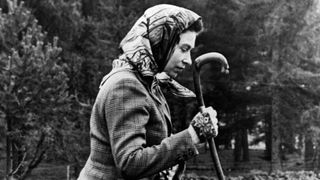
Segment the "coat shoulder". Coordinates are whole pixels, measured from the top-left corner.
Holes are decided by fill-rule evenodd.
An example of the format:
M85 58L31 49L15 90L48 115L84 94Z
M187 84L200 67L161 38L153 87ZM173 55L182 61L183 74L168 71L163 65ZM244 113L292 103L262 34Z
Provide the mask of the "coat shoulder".
M134 81L138 82L139 80L139 78L137 76L135 71L129 70L119 70L117 71L112 71L104 77L100 85L100 89L101 88L104 86L112 84L120 83L124 81Z
M129 95L127 94L123 94L126 92L122 90L134 92L136 96L140 94L144 96L144 97L148 97L149 91L146 85L141 78L137 77L139 76L136 71L130 70L120 70L116 71L112 71L107 75L104 77L100 85L100 88L98 96L105 96L110 93L119 93L118 95L122 94L122 96L125 95ZM120 91L122 92L117 92Z

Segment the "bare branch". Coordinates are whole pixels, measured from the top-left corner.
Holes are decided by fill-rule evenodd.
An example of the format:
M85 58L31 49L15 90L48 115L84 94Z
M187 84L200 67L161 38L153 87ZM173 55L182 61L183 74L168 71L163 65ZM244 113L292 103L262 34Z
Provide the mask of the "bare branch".
M22 159L19 164L15 170L11 170L13 171L9 173L9 176L14 175L16 174L23 164L26 158L27 154L27 152L24 152L23 158Z
M32 170L33 169L37 167L39 163L43 160L43 157L46 151L46 148L42 147L45 139L45 133L42 133L36 147L36 152L35 152L33 157L31 161L30 161L25 169L21 175L19 179L23 180L24 179L29 175Z

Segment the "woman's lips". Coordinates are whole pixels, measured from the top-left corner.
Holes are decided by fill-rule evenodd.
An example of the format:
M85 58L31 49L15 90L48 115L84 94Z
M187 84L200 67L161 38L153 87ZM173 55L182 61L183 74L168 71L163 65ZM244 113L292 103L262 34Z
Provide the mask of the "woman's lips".
M176 68L180 71L182 71L186 68L182 67L178 67Z

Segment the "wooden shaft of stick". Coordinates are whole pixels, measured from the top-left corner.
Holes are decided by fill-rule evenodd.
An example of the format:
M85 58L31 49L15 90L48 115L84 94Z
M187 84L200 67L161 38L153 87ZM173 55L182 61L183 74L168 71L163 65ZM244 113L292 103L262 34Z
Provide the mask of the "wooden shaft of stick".
M194 85L197 98L197 100L200 112L203 113L203 112L205 108L202 91L201 89L200 72L201 67L205 64L210 62L217 61L221 63L222 65L222 72L228 73L228 71L229 67L226 59L222 54L213 52L211 53L207 53L198 57L193 64L193 73ZM217 174L219 180L225 180L225 178L219 158L215 144L214 139L215 138L213 138L207 139L210 148L210 152Z

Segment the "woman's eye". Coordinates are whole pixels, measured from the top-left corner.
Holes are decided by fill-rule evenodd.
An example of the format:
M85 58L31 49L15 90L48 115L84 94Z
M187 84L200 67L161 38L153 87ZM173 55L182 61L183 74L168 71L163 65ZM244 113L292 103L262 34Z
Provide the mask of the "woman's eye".
M186 48L181 48L182 53L183 52L187 52L189 50Z

